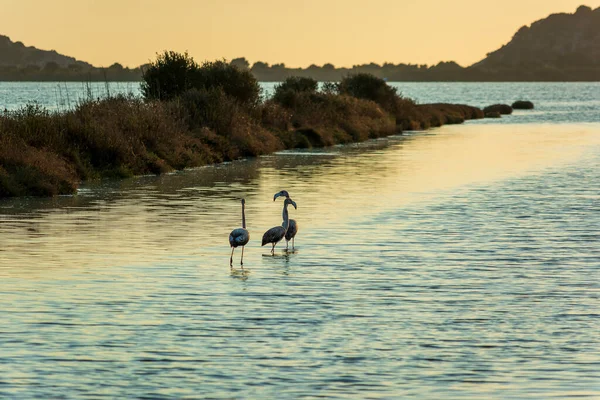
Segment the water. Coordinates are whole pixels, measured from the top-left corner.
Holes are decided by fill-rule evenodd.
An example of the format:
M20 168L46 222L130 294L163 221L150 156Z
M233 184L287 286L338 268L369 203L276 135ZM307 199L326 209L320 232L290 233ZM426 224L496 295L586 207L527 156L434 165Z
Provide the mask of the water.
M35 103L48 109L54 111L63 111L74 108L77 104L84 100L101 98L110 95L114 95L121 94L126 95L141 96L140 82L4 82L0 81L0 111L5 110L14 110L19 108L28 103Z
M505 123L509 124L520 123L557 123L600 122L600 82L555 82L551 83L539 82L494 83L412 82L391 82L390 84L398 89L399 93L420 103L433 103L440 102L468 104L482 108L489 105L499 103L511 104L517 100L528 100L535 103L535 110L515 110L512 116L503 116L500 120L487 119L476 122L492 124ZM0 109L14 110L26 104L35 102L53 111L64 111L77 105L80 101L91 98L100 98L110 94L119 94L141 96L140 86L138 82L0 82ZM271 96L277 83L260 83L265 97Z
M413 98L420 103L431 103L440 102L455 103L460 102L482 108L492 104L502 103L511 105L515 100L528 100L534 102L535 110L515 110L512 115L504 116L499 120L487 119L477 122L490 124L505 123L509 124L520 123L559 123L600 122L600 82L556 82L552 83L538 82L490 83L473 82L469 83L452 83L429 82L425 83L394 83L399 92L408 97Z
M25 198L0 201L0 306L4 313L0 333L0 398L356 398L600 398L600 125L584 113L553 123L556 114L549 112L537 122L475 122L359 144L307 151L294 151L161 176L84 184L78 195L46 199ZM282 200L271 201L279 189L287 189L299 206L289 214L300 223L295 252L284 253L279 243L274 257L259 243L263 232L280 223ZM230 271L227 235L241 223L239 198L245 197L250 243L246 246L243 272L239 267L239 249L234 253L235 270ZM466 88L439 83L440 100ZM559 103L548 91L538 95L540 108ZM512 98L514 90L507 84L503 99Z

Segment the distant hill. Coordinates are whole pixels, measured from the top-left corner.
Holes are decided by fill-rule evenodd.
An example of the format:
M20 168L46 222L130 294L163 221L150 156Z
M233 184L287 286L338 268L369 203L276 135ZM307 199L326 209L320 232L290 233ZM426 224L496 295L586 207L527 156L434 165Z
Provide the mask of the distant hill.
M63 55L58 53L54 50L43 50L30 46L26 46L21 42L12 42L10 38L0 34L0 66L9 66L18 67L37 66L42 67L51 62L56 64L61 67L66 67L70 65L75 65L83 67L93 68L92 64L77 60L75 58Z
M600 68L600 7L594 10L586 6L580 6L574 14L563 13L553 14L528 26L524 26L517 31L510 42L499 49L488 54L486 58L471 67L491 72L508 71L546 70L567 71L572 70L595 69Z
M141 68L130 69L116 63L107 68L98 68L86 62L78 60L72 57L60 54L53 50L43 50L30 46L26 46L21 42L13 42L8 36L0 35L0 81L133 81L141 80Z
M269 64L259 61L251 65L244 57L231 60L232 64L251 71L259 81L281 81L290 76L300 76L311 77L320 81L337 81L346 75L356 73L368 73L392 81L600 81L600 7L594 10L586 6L580 6L574 14L564 13L554 14L519 29L508 44L488 54L486 58L468 67L463 67L454 62L441 62L436 65L396 64L386 63L382 65L373 63L356 65L351 68L337 68L330 63L322 66L312 65L306 68L289 68L282 64ZM99 81L111 80L126 81L140 81L144 65L133 69L125 68L117 63L107 68L97 68L88 63L60 54L53 50L48 51L25 46L20 42L12 42L8 37L0 35L0 80L14 80Z
M279 81L290 75L310 76L321 80L337 80L346 73L367 72L392 81L600 81L600 7L594 10L586 6L580 6L574 14L564 13L554 14L519 29L510 42L499 49L488 54L486 58L466 68L454 62L441 62L436 65L390 64L379 65L371 64L356 65L349 69L338 69L329 64L322 67L312 66L305 69L289 69L280 64L269 66L264 63L255 63L250 69L261 80ZM249 64L244 59L237 59L239 65Z
M600 81L600 8L594 10L586 6L581 6L572 14L566 13L554 14L519 29L510 42L499 49L488 54L486 58L468 67L463 67L454 62L441 62L436 65L394 64L387 63L382 65L372 63L354 66L350 68L336 68L329 63L321 67L315 65L302 69L287 68L282 64L269 65L258 61L251 66L245 58L235 59L231 62L243 68L249 68L260 81L281 81L290 76L305 76L324 81L335 81L348 74L357 73L370 73L390 81Z

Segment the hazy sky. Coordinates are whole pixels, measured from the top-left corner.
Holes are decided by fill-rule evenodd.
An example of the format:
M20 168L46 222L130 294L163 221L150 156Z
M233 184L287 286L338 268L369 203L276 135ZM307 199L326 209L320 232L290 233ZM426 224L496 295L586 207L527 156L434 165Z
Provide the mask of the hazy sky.
M99 66L108 66L115 62L134 67L154 59L157 52L164 50L187 51L198 61L245 56L250 62L263 61L273 64L282 62L293 67L330 62L337 66L374 62L433 64L442 61L454 60L465 66L484 58L487 53L508 42L518 28L557 12L574 12L581 3L594 8L600 7L600 0L527 0L505 0L498 2L475 0L369 0L303 0L299 1L275 0L0 0L0 33L26 45L59 52Z

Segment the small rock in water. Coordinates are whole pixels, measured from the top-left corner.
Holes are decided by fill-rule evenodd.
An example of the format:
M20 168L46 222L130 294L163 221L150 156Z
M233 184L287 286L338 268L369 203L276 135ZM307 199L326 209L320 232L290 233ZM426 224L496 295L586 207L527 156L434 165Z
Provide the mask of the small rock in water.
M520 100L519 101L515 101L512 105L512 108L515 109L527 110L532 109L534 108L534 104L530 101L526 101Z
M483 110L485 114L492 112L497 112L504 115L505 114L511 114L513 110L511 106L506 104L495 104L484 108Z

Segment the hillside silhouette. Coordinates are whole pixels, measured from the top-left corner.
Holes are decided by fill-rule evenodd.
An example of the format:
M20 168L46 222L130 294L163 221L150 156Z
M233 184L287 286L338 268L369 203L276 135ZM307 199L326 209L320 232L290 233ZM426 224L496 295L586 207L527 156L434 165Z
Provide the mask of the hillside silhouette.
M8 36L0 35L0 80L5 81L102 81L106 80L129 81L139 80L141 76L141 68L130 69L116 63L107 68L98 68L86 62L59 53L54 50L42 50L32 46L26 46L21 42L13 42Z
M574 14L563 13L553 14L528 26L524 26L517 31L510 42L493 52L489 53L485 59L471 66L472 69L493 74L513 74L517 76L530 77L534 74L541 74L550 77L558 77L563 76L572 79L582 78L586 76L598 78L598 70L600 70L600 7L594 10L586 6L580 6Z
M466 68L452 61L439 63L435 65L399 64L386 63L382 65L374 63L356 65L350 68L338 68L329 63L321 66L311 65L306 68L287 68L284 63L270 65L260 61L251 64L243 57L233 59L231 63L241 68L250 70L259 81L282 81L291 76L308 77L321 81L339 81L348 74L368 73L390 81L600 81L600 7L594 10L586 6L581 6L573 13L557 13L520 28L508 43L496 50L489 53L486 58ZM132 69L126 68L117 63L107 68L99 68L56 52L27 47L20 42L12 42L7 36L0 36L0 80L11 81L19 80L96 81L140 81L144 66Z
M26 46L21 42L12 42L9 37L0 34L0 66L24 67L33 66L43 67L48 63L54 63L58 66L62 67L66 67L71 65L81 67L93 67L92 65L74 58L57 53L55 50L41 50L31 46Z

